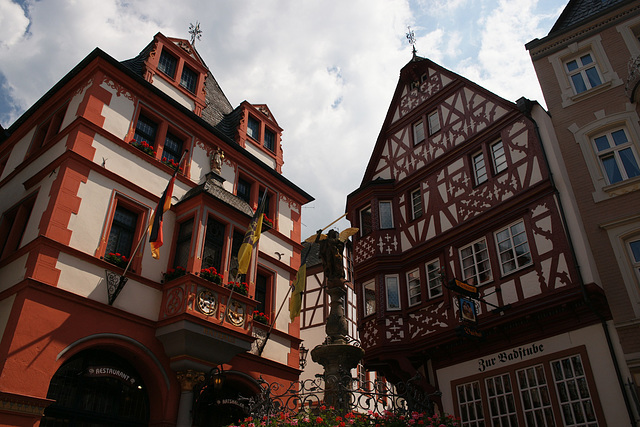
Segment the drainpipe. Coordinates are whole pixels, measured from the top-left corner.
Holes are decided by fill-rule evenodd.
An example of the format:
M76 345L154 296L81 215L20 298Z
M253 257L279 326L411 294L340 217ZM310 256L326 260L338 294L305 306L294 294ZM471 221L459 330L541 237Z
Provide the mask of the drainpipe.
M537 123L530 113L534 103L530 100L523 97L516 101L518 109L534 124L536 135L541 144L543 155L553 191L557 200L564 229L567 236L571 255L577 270L579 283L584 302L591 311L600 320L603 331L605 335L610 356L613 363L619 385L632 427L637 427L635 420L635 415L629 398L615 351L612 340L606 320L602 314L595 308L587 292L578 261L570 231L568 227L564 209L553 175L542 139L539 128Z

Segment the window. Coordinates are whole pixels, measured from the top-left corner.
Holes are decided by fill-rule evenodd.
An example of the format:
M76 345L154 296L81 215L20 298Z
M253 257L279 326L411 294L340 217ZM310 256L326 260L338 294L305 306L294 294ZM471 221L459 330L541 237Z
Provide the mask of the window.
M458 406L462 427L483 427L485 426L482 402L482 398L479 381L475 381L466 384L458 385L456 389L458 399Z
M388 229L393 228L392 203L389 201L380 201L379 204L380 228L383 229Z
M562 359L556 360L551 362L551 369L563 419L565 426L578 426L597 427L597 421L586 377L580 355L574 355Z
M174 269L179 266L186 268L188 264L191 244L191 240L193 231L194 219L192 218L179 224L179 229L176 241L176 247L173 265Z
M407 273L407 284L409 299L409 306L415 305L421 302L421 288L419 268Z
M250 203L251 191L251 184L245 180L241 178L238 179L237 190L237 196L248 203Z
M371 281L364 284L363 285L364 312L364 315L367 316L376 313L376 300L375 285L375 281Z
M601 84L602 80L591 53L587 53L566 62L566 69L576 94L580 93L597 86Z
M387 305L387 310L396 310L400 309L400 296L399 289L398 276L385 276L385 282Z
M640 169L637 155L629 138L624 128L608 132L594 138L595 148L603 170L609 184L613 184L628 179L635 177L640 175Z
M264 147L269 150L273 152L275 151L275 139L276 141L275 133L269 130L270 129L265 129L264 143Z
M489 406L489 412L491 424L495 426L508 427L518 427L518 422L516 412L516 407L511 385L511 381L509 373L504 374L485 379L485 383L487 391L487 395Z
M422 120L420 120L420 121L414 124L413 127L413 131L414 145L416 145L421 142L425 139L424 125Z
M162 156L162 160L169 163L174 162L177 164L180 160L182 155L182 146L183 142L180 138L170 133L167 133L165 140Z
M474 173L475 181L476 185L479 185L487 181L487 172L483 153L481 152L472 156L473 169Z
M247 130L247 135L257 141L259 141L260 137L260 122L256 119L251 116L248 117Z
M429 295L429 298L433 298L442 295L443 292L442 287L442 276L441 271L440 264L439 260L435 260L426 264L427 278L427 283Z
M429 135L432 135L440 130L441 128L440 120L438 111L435 111L428 115Z
M174 78L177 66L177 58L172 55L163 49L159 61L157 69L173 79Z
M420 189L412 191L411 195L412 217L414 220L422 216L423 212L422 199L422 194Z
M198 74L190 68L185 65L183 68L180 83L180 85L192 93L196 93L197 82L198 78Z
M69 104L66 104L60 108L43 122L38 127L35 133L28 152L30 154L36 151L51 141L53 137L59 133L63 119Z
M222 265L225 230L225 225L215 219L210 215L207 221L204 248L202 258L202 268L214 267L218 271L222 271Z
M132 211L118 204L115 211L108 239L105 253L119 253L124 256L130 257L137 229L138 213Z
M11 208L4 213L0 219L0 259L4 258L18 250L34 205L36 197L33 195L24 200L17 205Z
M525 421L527 427L550 427L555 426L554 416L551 401L549 390L543 365L540 364L516 371L516 375L518 382L518 388L521 399Z
M145 141L153 147L155 146L155 139L158 126L155 122L141 114L140 113L138 120L136 124L136 128L134 138L138 143L146 142Z
M259 271L256 278L255 291L255 299L258 303L256 307L256 311L262 312L269 315L270 307L270 290L272 279L272 277Z
M507 274L513 271L521 268L532 263L532 259L530 251L523 220L516 223L496 233L496 242L503 274Z
M460 249L460 254L464 280L473 285L480 285L490 281L492 277L486 240L483 238L467 246Z
M371 206L368 206L360 211L360 231L362 236L369 234L372 230L372 221Z
M505 152L504 147L502 141L498 141L491 146L491 150L494 169L496 174L497 174L507 169L507 165Z
M640 281L640 239L635 239L637 240L632 240L628 242L628 248L633 268L636 274L637 279Z

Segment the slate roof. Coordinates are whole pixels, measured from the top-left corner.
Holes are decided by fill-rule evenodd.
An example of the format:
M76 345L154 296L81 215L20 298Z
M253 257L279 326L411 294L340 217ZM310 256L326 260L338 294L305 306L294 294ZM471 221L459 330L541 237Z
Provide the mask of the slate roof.
M307 268L313 267L322 263L319 252L319 243L311 243L304 241L302 243L303 249L301 253L303 258L307 254L306 264L307 262Z
M231 193L225 189L211 177L207 175L207 178L204 182L189 190L182 198L179 203L182 203L191 198L203 193L216 199L241 212L253 218L254 211L246 201Z
M206 104L203 109L201 117L209 124L219 129L233 140L235 140L235 127L231 128L225 120L225 116L235 111L229 101L211 72L207 67L208 72L205 81L205 100ZM133 71L136 75L144 76L144 62L153 48L154 42L152 41L135 57L121 62L121 64ZM200 56L194 47L196 55Z
M563 31L575 25L578 25L590 19L594 16L616 7L620 4L629 2L629 0L571 0L567 5L558 19L548 34L550 35L554 33Z

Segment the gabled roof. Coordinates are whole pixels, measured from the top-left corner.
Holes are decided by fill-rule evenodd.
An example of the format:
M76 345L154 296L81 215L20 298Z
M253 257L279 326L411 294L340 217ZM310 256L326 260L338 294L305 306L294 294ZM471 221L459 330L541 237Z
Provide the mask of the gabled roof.
M599 14L614 8L621 4L631 2L636 0L570 0L560 16L548 34L550 35L557 32L561 32L574 26L584 23Z

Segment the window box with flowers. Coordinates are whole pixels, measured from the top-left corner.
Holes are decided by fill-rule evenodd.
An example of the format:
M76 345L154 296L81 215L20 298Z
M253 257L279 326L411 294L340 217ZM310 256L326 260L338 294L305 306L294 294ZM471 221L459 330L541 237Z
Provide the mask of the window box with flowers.
M104 256L104 260L108 262L121 268L125 268L129 262L129 258L119 253L114 253L110 252L110 253Z
M177 278L180 277L184 276L186 273L185 267L177 266L174 270L174 268L167 269L169 270L165 273L163 273L164 281L165 283Z
M216 269L213 267L208 267L210 268L205 268L200 271L199 276L202 278L218 285L222 285L222 275L218 273Z
M263 213L263 227L265 227L267 229L271 229L274 227L274 223L272 219L268 218L268 216L267 215Z
M225 286L229 289L234 290L232 291L241 295L247 296L248 294L249 289L248 288L248 284L244 282L240 283L236 282L230 282Z
M267 325L269 324L269 319L267 315L265 313L255 310L253 313L253 321L261 323Z
M172 159L168 159L165 157L164 156L161 160L162 163L168 166L174 170L177 170L179 166L179 163ZM182 167L181 170L182 172Z
M140 142L134 139L135 140L132 140L130 144L134 147L142 151L150 156L155 157L155 152L153 148L148 142L144 140Z

